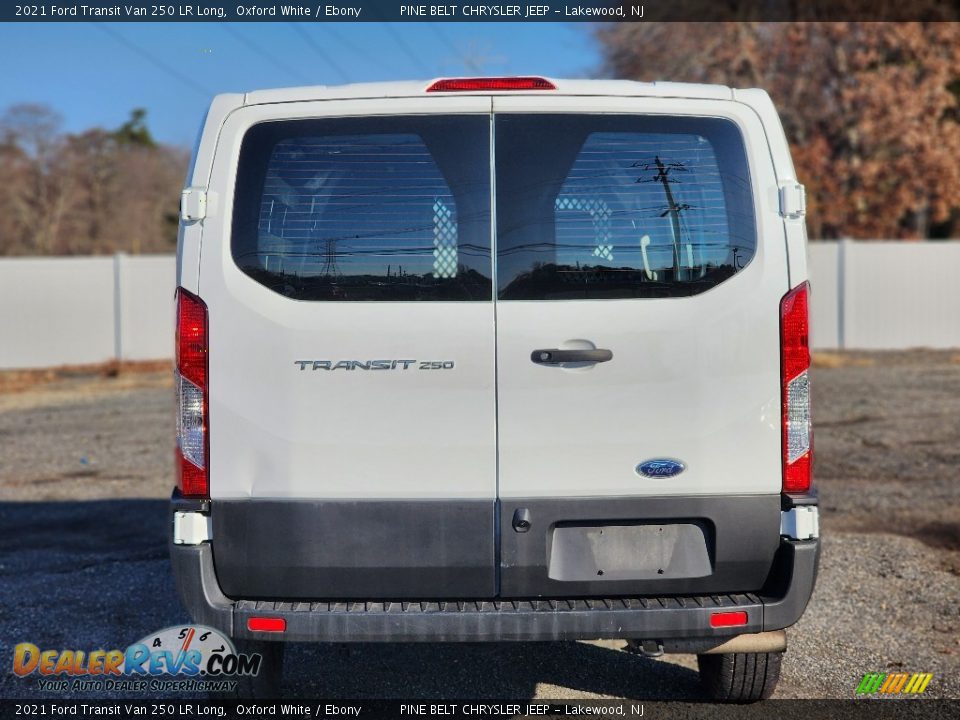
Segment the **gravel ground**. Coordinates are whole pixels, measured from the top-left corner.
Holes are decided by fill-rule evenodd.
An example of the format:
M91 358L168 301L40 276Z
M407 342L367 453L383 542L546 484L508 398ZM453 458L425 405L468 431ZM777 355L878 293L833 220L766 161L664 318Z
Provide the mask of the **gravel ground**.
M816 475L822 498L823 553L817 589L805 616L792 631L777 698L850 698L864 672L923 671L936 674L925 695L932 698L960 698L960 511L957 468L960 464L960 358L950 353L914 352L824 356L815 371ZM110 378L69 378L33 390L0 394L0 596L0 662L6 665L16 642L31 641L43 647L120 648L152 631L187 620L175 597L166 554L166 505L172 473L172 389L165 373ZM402 698L560 698L697 699L695 657L681 655L653 661L624 651L622 641L586 643L495 644L295 645L289 651L283 686L287 696ZM56 697L9 673L0 675L0 697Z

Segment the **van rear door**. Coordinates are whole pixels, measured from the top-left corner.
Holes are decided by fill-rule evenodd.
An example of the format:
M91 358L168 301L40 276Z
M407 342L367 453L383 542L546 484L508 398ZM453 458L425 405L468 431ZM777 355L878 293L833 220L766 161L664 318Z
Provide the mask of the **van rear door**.
M643 98L554 98L494 97L496 151L499 494L502 506L502 592L503 596L660 594L760 588L777 547L781 472L778 303L788 288L784 230L775 202L777 183L759 119L747 107L726 101Z
M489 597L495 594L495 359L490 247L490 99L481 97L429 98L408 100L315 102L245 107L232 114L222 130L211 178L211 214L205 219L199 289L209 308L210 478L216 572L226 595L248 598L330 598Z

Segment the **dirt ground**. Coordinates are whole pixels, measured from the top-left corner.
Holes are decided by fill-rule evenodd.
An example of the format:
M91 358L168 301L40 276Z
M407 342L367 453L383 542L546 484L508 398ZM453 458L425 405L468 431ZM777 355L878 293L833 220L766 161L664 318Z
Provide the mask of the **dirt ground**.
M819 355L814 369L815 475L820 492L823 551L817 589L804 618L789 632L790 644L776 698L850 698L864 672L933 672L926 697L960 699L960 355L950 352L919 352ZM0 662L8 665L13 644L27 640L44 647L120 648L152 631L187 620L175 597L166 554L166 505L172 478L173 395L169 372L155 367L92 369L28 374L0 373L0 635ZM622 642L431 645L299 645L291 648L284 676L284 694L303 697L542 698L603 697L697 699L695 657L674 655L657 661L624 652ZM33 682L0 673L0 697L44 697Z

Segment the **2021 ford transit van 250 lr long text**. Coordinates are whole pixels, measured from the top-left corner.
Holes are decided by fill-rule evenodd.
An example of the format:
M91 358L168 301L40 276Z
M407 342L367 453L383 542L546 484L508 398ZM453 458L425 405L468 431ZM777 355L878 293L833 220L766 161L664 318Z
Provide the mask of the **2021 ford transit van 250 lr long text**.
M276 668L283 641L435 641L628 639L645 652L696 652L707 693L716 699L751 700L769 696L776 682L787 628L800 618L814 587L818 555L817 502L812 489L805 204L776 111L765 92L713 86L615 81L557 81L529 78L481 78L273 90L217 96L208 112L183 196L177 270L178 491L174 492L171 555L180 596L193 618L267 654Z

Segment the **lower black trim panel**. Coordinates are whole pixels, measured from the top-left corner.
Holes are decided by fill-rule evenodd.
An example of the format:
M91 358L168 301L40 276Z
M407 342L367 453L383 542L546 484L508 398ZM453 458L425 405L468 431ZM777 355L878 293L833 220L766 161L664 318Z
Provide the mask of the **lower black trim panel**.
M420 500L365 500L267 499L214 500L210 504L216 574L224 594L233 598L302 600L367 599L437 599L696 595L758 591L765 585L779 544L780 495L737 496L514 498L499 501L460 499Z
M326 598L406 598L429 594L435 597L482 597L495 595L494 508L493 500L275 500L251 499L247 500L218 500L211 502L216 573L224 593L230 597L303 599Z
M711 496L579 498L514 498L501 500L501 597L568 597L624 595L643 596L680 595L758 591L765 583L779 545L780 495L715 495ZM567 573L577 579L563 579L556 571L558 547L562 531L591 528L593 532L583 533L577 573ZM650 544L648 538L656 533L638 534L635 546L625 545L631 557L624 561L624 544L610 543L604 551L605 538L633 526L673 535L668 542ZM706 553L706 570L692 571L697 562L683 562L684 555ZM529 520L529 528L516 533L511 519L519 513ZM628 565L613 573L605 563L619 561ZM678 533L679 528L700 529L699 540L696 532Z

